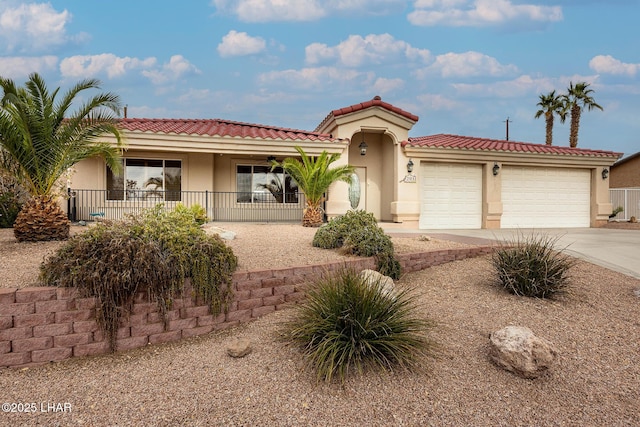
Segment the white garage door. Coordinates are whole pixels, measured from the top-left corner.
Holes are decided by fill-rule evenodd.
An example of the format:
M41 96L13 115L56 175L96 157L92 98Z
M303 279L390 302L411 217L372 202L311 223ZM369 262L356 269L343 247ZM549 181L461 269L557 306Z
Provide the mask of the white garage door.
M545 228L590 227L590 170L580 169L517 167L505 166L501 169L503 214L501 220L501 228Z
M443 164L435 163L422 163L420 169L421 212L420 216L419 227L423 229L476 229L481 228L482 214L482 165Z

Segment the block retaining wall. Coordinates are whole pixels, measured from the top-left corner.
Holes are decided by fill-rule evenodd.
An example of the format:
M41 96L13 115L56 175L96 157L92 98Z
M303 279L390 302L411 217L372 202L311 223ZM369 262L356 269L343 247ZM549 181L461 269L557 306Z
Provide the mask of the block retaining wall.
M176 299L168 316L168 322L166 326L155 302L150 302L144 293L136 296L132 311L119 329L117 341L118 350L125 350L187 338L238 325L275 311L304 298L304 285L313 279L344 267L359 269L375 269L375 260L371 258L359 258L353 260L279 269L236 272L233 276L234 299L227 313L211 315L207 306L193 300L190 296ZM33 366L75 357L88 356L107 353L110 345L96 323L95 309L96 303L95 298L82 298L74 288L30 287L21 289L0 288L0 368ZM493 248L479 247L424 252L397 255L405 273L421 270L435 265L491 253Z

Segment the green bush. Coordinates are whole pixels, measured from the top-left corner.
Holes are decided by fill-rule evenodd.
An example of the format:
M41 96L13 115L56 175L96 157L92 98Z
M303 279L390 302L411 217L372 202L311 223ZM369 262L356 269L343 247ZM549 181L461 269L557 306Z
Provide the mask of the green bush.
M555 249L558 239L547 236L518 236L516 239L506 243L495 251L492 257L492 264L496 273L498 284L514 295L542 298L549 298L566 291L568 284L568 272L575 264L575 259L563 254L561 250Z
M7 191L0 193L0 228L12 228L18 214L22 208L22 203L17 193L11 190L7 190Z
M314 236L312 246L328 249L340 248L343 253L367 257L375 255L379 272L395 279L399 279L401 272L401 267L395 256L393 244L382 228L378 226L375 218L372 214L362 210L350 210L345 214L333 219L318 229Z
M309 366L315 370L318 380L331 381L335 376L342 380L353 370L361 374L368 367L391 370L397 367L408 369L416 368L425 357L433 355L434 345L426 334L432 323L418 315L415 296L406 290L390 295L384 292L381 283L368 284L366 280L352 270L343 270L334 276L323 279L311 287L305 300L297 306L294 318L285 325L283 332L284 339L301 348Z
M83 295L97 298L98 320L109 340L112 349L116 351L116 336L121 318L127 314L137 292L146 291L156 301L164 314L169 310L175 296L182 293L185 278L190 278L195 297L205 301L215 315L225 308L232 298L231 277L237 266L237 258L218 236L208 236L198 225L190 211L184 210L166 212L161 205L128 220L98 224L68 240L56 254L46 260L41 267L40 278L45 285L78 288Z

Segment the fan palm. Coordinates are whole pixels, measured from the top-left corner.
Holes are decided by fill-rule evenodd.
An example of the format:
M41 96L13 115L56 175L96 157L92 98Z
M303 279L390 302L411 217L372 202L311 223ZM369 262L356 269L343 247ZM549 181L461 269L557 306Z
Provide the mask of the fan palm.
M120 154L122 146L121 136L117 124L120 107L119 97L111 93L101 93L91 97L69 116L65 117L79 93L88 89L99 89L100 81L93 79L82 80L69 89L60 100L56 100L60 87L50 93L40 74L32 73L24 87L19 87L10 79L0 78L0 85L4 91L0 104L0 145L12 166L15 176L31 197L23 207L14 224L14 234L18 241L60 240L68 238L70 223L58 203L60 192L60 180L71 167L82 160L95 156L101 156L110 168L117 171L121 167ZM118 142L114 145L96 140L107 133L113 134Z
M546 145L552 145L553 137L554 116L558 115L562 123L565 123L567 110L562 96L558 94L557 95L554 89L551 93L538 95L540 100L537 104L540 108L535 114L535 118L539 118L544 115L546 126L546 136L545 141Z
M571 117L570 130L570 147L577 147L578 141L578 136L581 114L583 109L585 108L590 111L595 108L602 110L604 109L598 104L597 104L591 95L594 91L589 88L590 84L583 82L579 82L574 85L571 81L568 90L568 94L564 96L565 102L570 112Z
M354 171L354 167L346 165L330 168L331 164L340 158L340 153L328 154L325 150L317 157L309 157L300 146L295 147L302 159L290 158L285 158L281 164L276 161L272 161L272 171L278 167L282 167L295 181L301 191L306 195L306 206L303 212L302 225L306 227L319 227L323 222L324 212L321 205L325 198L325 194L332 183L339 181L351 183L351 175Z

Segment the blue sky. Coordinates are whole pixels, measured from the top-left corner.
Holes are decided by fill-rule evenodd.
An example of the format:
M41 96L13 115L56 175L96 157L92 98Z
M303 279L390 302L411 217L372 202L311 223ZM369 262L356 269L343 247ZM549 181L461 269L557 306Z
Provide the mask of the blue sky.
M539 95L554 90L564 93L570 82L590 82L595 100L605 109L583 113L578 147L611 150L630 154L640 151L640 31L636 23L640 13L640 0L233 0L174 1L158 0L112 0L105 2L70 0L35 1L0 0L0 74L22 84L31 72L40 72L51 87L66 87L87 76L101 79L103 90L119 93L130 117L176 118L218 118L309 130L313 130L331 110L379 97L420 117L410 136L446 133L504 140L508 116L510 140L544 143L545 133L544 119L534 119ZM568 146L569 121L554 127L554 145Z

